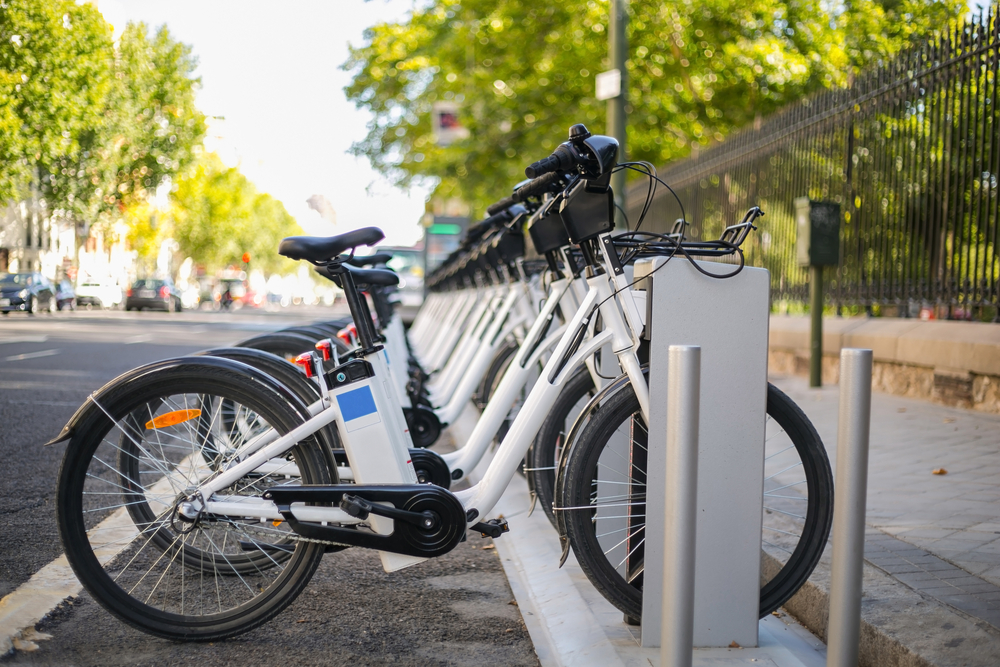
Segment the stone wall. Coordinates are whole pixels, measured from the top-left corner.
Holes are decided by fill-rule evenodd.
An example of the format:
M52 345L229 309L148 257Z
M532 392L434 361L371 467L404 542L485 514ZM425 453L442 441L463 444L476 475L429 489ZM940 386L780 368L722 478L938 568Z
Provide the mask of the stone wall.
M930 400L948 405L1000 414L1000 324L879 318L824 318L822 379L824 384L837 384L839 376L839 353L842 347L871 348L874 356L873 389L884 393ZM775 315L770 318L769 371L778 374L809 375L809 318Z

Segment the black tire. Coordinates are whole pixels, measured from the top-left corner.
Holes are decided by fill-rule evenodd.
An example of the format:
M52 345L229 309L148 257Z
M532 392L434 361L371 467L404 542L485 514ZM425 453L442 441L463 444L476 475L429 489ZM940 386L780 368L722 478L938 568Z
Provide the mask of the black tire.
M473 399L480 409L485 408L501 377L519 348L515 340L507 339L502 344L491 363L479 386Z
M28 315L34 314L35 304L35 300L33 296L29 296L28 301L27 299L25 311Z
M558 528L553 506L555 495L555 471L557 463L561 457L561 450L573 421L594 395L596 390L592 377L585 367L576 372L569 380L554 403L534 440L528 455L528 468L529 484L536 497L535 503L542 508L554 527Z
M315 339L299 334L278 332L258 335L240 342L235 346L264 350L290 361L298 355L315 349Z
M207 355L235 360L263 371L275 379L295 394L303 404L308 406L320 399L319 389L315 383L307 379L298 368L277 356L261 350L250 348L235 347L233 348L217 348L198 353L198 355ZM342 448L338 431L335 424L331 424L315 433L323 456L330 471L330 477L333 483L339 483L336 463L331 450Z
M566 529L580 566L593 584L613 604L631 618L642 618L642 540L638 535L644 528L645 493L635 485L644 486L644 475L631 470L608 473L622 454L612 451L602 459L607 441L624 426L634 447L645 448L645 428L632 387L628 383L607 398L592 415L569 455L560 502L564 508L599 507L600 490L595 482L599 461L603 476L621 475L630 488L624 494L620 482L609 481L620 486L605 486L618 495L612 515L607 518L625 526L611 536L612 526L601 524L600 509L564 510ZM761 618L785 603L809 577L821 555L831 530L833 503L833 483L828 457L817 432L802 411L781 391L769 384L767 393L768 439L765 467L762 588L759 611ZM785 558L768 569L768 557ZM774 472L766 466L778 456L786 457L773 464ZM798 527L798 535L791 534L789 522ZM771 535L783 535L785 540L774 542ZM624 510L621 496L629 496ZM781 528L771 524L779 519ZM789 517L805 517L800 522ZM802 497L802 485L807 495ZM799 462L787 465L793 459Z
M285 526L233 518L182 523L170 510L192 480L191 475L200 470L200 450L206 439L202 420L187 412L179 423L163 416L176 417L182 410L195 410L229 401L247 408L282 434L303 422L302 410L277 391L237 371L192 361L186 364L165 365L98 392L100 407L88 410L77 422L60 470L57 503L60 534L67 557L81 583L96 600L119 619L143 631L165 638L192 641L216 640L243 633L269 620L294 600L311 578L323 554L323 545L294 540L294 547L280 547L294 536ZM289 450L303 483L325 483L330 479L312 438ZM285 481L281 479L243 478L224 493L255 497L267 486ZM142 411L150 418L142 431L134 428ZM216 473L209 471L197 474L201 481Z

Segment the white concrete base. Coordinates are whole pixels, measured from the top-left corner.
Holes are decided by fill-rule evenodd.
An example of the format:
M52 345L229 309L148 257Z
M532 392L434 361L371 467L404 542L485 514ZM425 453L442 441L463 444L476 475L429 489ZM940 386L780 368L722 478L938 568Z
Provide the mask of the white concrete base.
M659 648L641 648L638 627L626 626L622 615L593 588L571 554L563 568L558 567L560 548L557 535L540 507L529 516L530 499L525 481L517 476L511 483L494 512L508 519L511 531L495 540L496 548L541 663L545 666L652 667L659 665ZM772 667L825 667L826 647L807 630L783 614L781 618L770 616L759 623L759 647L698 649L694 651L694 666L709 667L765 666ZM475 424L476 410L470 405L450 428L456 444L464 443ZM469 477L477 481L489 462L485 459Z

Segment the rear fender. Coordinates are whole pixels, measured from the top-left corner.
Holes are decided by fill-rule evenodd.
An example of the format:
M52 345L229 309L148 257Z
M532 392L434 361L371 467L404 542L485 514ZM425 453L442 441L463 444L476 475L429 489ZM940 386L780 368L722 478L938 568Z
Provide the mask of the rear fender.
M74 414L56 437L43 444L44 447L71 439L79 427L92 416L104 412L97 404L103 404L102 399L114 390L127 389L130 384L137 385L149 375L167 369L184 367L193 370L202 369L223 369L242 374L272 391L276 392L292 404L304 420L309 418L308 409L298 397L271 376L244 363L219 357L201 356L203 357L183 357L158 361L129 371L112 380L96 391L92 393Z

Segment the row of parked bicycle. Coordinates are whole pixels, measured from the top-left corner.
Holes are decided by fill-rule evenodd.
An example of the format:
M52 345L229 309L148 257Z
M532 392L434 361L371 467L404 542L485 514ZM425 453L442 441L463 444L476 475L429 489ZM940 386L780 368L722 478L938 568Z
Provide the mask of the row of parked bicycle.
M278 614L302 592L324 554L349 548L376 549L387 572L449 552L472 530L496 538L518 527L492 515L499 498L520 471L547 517L597 589L630 617L640 619L643 581L647 431L651 406L647 382L648 340L641 282L630 281L630 264L650 256L728 258L742 265L740 246L763 213L754 207L716 241L685 242L682 233L664 234L615 229L611 173L626 168L643 172L655 188L658 179L648 163L617 163L618 143L576 124L552 156L527 167L528 178L470 229L461 248L427 278L428 297L408 332L393 309L392 291L399 277L383 267L390 255L355 255L356 247L376 245L384 235L371 227L328 238L292 237L281 242L279 254L307 262L344 290L352 318L290 328L192 356L156 362L126 373L93 393L53 442L68 441L58 487L58 521L67 556L82 584L102 605L125 622L155 635L183 640L213 640L246 632ZM832 512L832 478L823 444L802 411L780 391L769 385L762 546L780 565L761 573L761 616L781 606L809 576L827 542ZM429 449L472 400L482 411L469 440L443 456ZM482 479L461 491L449 490L489 455L494 452Z

